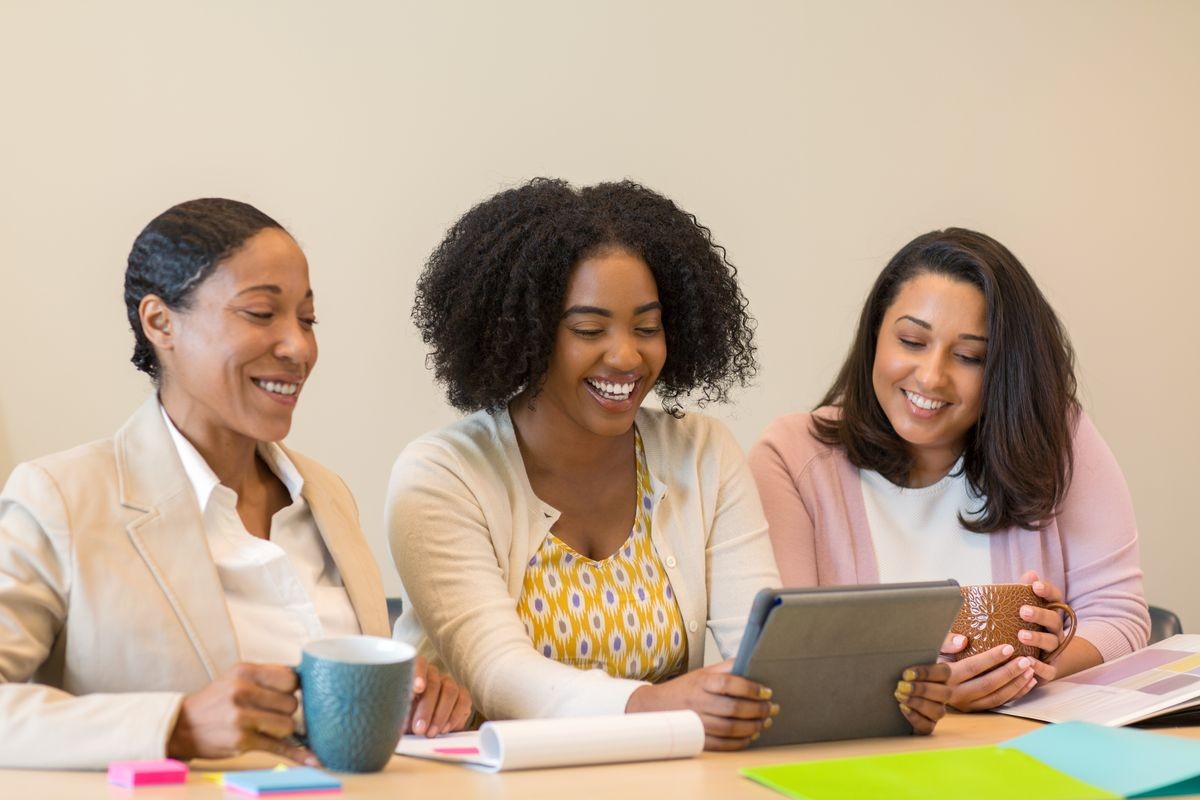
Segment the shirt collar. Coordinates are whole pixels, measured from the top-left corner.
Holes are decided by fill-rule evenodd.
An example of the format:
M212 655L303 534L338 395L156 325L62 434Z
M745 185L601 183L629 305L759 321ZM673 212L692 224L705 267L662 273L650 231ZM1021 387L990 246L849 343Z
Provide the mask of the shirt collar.
M200 453L178 430L160 403L160 411L197 499L202 514L214 490L220 485L220 481ZM273 442L260 442L257 447L258 453L272 471L286 487L293 502L299 500L305 482L294 464L279 445Z

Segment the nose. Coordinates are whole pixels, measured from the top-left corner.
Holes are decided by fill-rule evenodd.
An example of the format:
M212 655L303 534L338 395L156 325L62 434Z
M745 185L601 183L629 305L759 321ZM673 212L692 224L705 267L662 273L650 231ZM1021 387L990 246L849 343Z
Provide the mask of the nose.
M638 340L630 333L620 333L615 336L605 354L605 364L616 371L623 372L631 371L642 364L642 355L638 347Z
M919 387L927 389L936 389L943 385L947 377L946 362L946 355L931 349L925 353L917 367L916 376Z
M306 326L300 319L293 319L280 329L279 337L272 352L278 358L282 360L305 366L306 373L312 366L316 358L317 349L315 336L311 328Z

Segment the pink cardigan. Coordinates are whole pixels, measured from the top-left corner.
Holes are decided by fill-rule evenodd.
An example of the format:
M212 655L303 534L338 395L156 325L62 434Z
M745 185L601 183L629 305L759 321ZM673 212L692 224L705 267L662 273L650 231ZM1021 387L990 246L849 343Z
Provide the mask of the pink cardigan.
M1074 477L1058 514L1040 531L1012 528L985 535L991 536L992 580L998 583L1014 582L1029 568L1061 589L1079 617L1079 636L1091 642L1107 661L1147 645L1149 622L1138 555L1137 532L1130 494L1113 454L1085 414L1074 436ZM858 469L849 462L841 449L820 443L810 432L811 414L795 413L776 419L749 451L749 463L759 488L781 577L785 586L877 583L878 569L864 505Z

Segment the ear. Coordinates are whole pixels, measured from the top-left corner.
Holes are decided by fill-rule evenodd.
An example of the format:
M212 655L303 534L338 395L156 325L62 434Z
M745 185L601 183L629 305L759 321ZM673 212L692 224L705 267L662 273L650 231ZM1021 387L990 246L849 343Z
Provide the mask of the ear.
M143 333L155 348L159 350L173 350L173 339L175 331L172 324L174 315L172 311L161 298L153 294L148 294L141 299L138 309L139 317Z

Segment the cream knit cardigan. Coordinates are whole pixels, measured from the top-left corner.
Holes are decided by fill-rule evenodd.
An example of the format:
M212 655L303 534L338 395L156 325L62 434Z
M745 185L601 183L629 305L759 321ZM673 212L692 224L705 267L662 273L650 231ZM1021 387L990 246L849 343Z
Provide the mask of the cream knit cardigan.
M599 670L585 671L547 659L535 650L515 610L527 566L560 514L535 496L528 480L508 411L493 414L479 412L412 442L398 457L391 476L386 511L391 548L404 585L407 603L394 635L417 646L421 654L448 670L469 689L477 708L489 719L622 714L629 697L643 682L613 678ZM753 598L759 590L780 583L756 487L736 441L720 422L695 413L678 420L659 410L640 409L637 417L653 488L652 540L676 595L688 638L689 670L703 666L705 628L711 629L723 658L735 654Z

